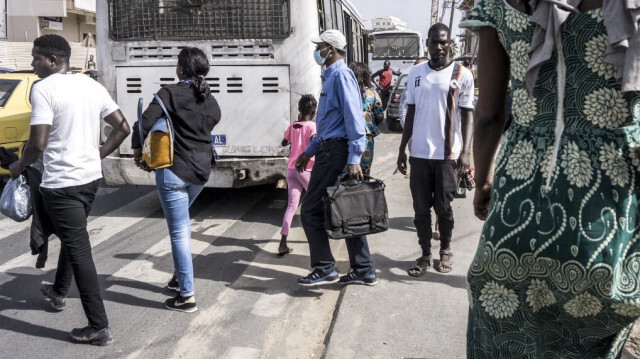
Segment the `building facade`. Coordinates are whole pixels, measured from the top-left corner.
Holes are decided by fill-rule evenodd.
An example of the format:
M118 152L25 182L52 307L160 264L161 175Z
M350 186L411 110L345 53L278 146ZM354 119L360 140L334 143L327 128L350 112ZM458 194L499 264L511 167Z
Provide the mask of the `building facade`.
M65 38L72 46L71 66L82 68L86 66L86 57L90 54L95 55L95 48L82 47L81 43L90 34L95 35L95 22L96 0L0 0L0 54L0 67L7 67L19 70L24 69L30 69L31 58L30 54L33 40L44 34L57 34Z
M371 21L373 31L399 30L406 30L407 26L407 23L396 17L389 16L387 17L383 17L373 18Z

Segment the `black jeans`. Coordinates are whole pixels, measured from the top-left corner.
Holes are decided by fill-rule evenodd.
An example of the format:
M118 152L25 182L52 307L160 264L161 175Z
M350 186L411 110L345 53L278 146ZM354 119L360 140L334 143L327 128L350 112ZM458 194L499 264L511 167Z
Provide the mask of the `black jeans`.
M430 255L432 234L431 223L431 208L433 207L437 216L440 234L440 250L449 249L454 225L453 211L451 204L457 185L456 160L435 160L410 157L410 185L415 215L414 221L423 255Z
M311 266L327 274L335 269L335 260L330 249L329 240L324 228L324 212L322 198L326 191L326 187L335 185L339 175L344 174L348 156L348 146L346 140L337 140L324 143L316 155L307 192L302 204L301 213L302 224L309 243ZM366 236L346 238L346 244L350 261L350 268L360 274L365 274L373 270L373 266Z
M92 256L87 228L87 219L99 186L99 179L84 185L53 189L41 188L44 202L44 207L51 219L55 233L61 241L61 248L53 290L59 294L66 296L72 280L75 277L82 304L90 326L95 329L102 329L108 326L108 321L102 297L96 269Z

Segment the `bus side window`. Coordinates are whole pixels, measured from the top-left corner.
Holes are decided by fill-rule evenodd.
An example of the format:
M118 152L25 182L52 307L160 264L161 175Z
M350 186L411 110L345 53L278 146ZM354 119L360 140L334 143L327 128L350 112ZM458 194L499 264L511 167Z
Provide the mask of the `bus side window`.
M325 26L324 30L334 29L335 27L332 16L332 12L331 7L332 0L323 0L323 8L324 22Z
M320 33L324 32L326 28L324 18L323 4L323 0L318 0L318 13L319 31Z
M334 0L336 10L336 14L337 28L340 31L344 34L344 24L343 9L342 5L338 2Z

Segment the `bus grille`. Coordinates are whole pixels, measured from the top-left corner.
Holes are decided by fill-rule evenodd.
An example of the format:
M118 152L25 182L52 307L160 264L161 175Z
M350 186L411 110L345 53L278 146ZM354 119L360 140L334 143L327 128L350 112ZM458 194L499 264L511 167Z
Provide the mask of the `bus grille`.
M269 39L286 38L289 34L289 0L109 0L110 37L114 40L174 40L197 39Z

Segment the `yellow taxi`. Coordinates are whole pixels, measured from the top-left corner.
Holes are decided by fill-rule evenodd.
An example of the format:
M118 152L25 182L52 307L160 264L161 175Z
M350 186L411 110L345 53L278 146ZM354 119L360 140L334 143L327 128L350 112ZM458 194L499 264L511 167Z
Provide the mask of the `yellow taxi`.
M0 146L21 155L24 146L27 141L29 136L31 110L30 94L33 84L40 78L32 72L14 72L8 73L0 74ZM0 168L0 177L8 176L8 170Z

